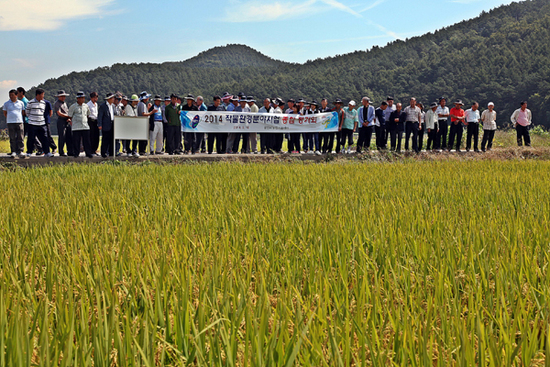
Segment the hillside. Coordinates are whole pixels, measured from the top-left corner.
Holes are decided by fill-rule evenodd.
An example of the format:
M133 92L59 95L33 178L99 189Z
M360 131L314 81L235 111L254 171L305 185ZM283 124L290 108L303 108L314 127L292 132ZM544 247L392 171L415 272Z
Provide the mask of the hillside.
M119 64L86 72L77 72L47 81L39 86L46 89L50 98L57 89L64 89L73 95L79 90L104 92L117 90L129 95L144 90L158 94L181 93L203 94L208 101L210 96L228 91L234 93L241 92L261 98L266 96L301 97L308 99L332 98L357 99L366 94L379 103L388 93L405 102L412 95L426 103L443 96L453 99L459 98L469 103L475 99L483 105L492 100L497 106L499 126L507 125L510 114L516 109L520 100L527 99L536 123L550 127L550 0L531 0L499 7L476 18L428 34L403 41L396 41L382 48L375 47L367 51L357 51L349 54L312 61L304 64L293 64L274 60L246 46L234 45L213 48L185 61L159 64Z

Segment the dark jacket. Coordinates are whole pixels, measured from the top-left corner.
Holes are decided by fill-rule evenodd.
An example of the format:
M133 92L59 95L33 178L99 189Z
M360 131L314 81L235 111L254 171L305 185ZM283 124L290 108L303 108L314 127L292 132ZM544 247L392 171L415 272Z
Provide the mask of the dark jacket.
M181 110L186 111L198 111L198 108L194 105L190 106L186 103L181 105Z
M399 112L396 111L392 112L390 116L390 120L386 124L388 130L391 131L404 131L404 125L406 121L407 117L407 114L403 111ZM399 122L395 123L395 119L399 118Z
M207 111L214 112L218 111L220 112L225 111L225 107L221 104L217 107L216 107L213 105L209 106L207 109Z
M375 115L378 120L380 124L380 127L385 127L386 123L385 118L385 111L380 108L377 108L375 111Z
M113 124L113 120L109 111L108 103L106 102L99 107L98 112L98 127L102 127L102 131L110 131L112 128ZM114 112L114 105L113 107L113 114Z

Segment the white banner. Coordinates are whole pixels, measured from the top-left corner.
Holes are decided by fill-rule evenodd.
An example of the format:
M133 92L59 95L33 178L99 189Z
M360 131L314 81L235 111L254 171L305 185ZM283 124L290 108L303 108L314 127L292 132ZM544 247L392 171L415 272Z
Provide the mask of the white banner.
M284 114L260 113L224 112L190 111L181 111L180 116L182 124L182 130L186 132L209 133L242 133L253 132L260 133L303 133L326 132L338 132L338 116L336 112L314 114L305 116Z

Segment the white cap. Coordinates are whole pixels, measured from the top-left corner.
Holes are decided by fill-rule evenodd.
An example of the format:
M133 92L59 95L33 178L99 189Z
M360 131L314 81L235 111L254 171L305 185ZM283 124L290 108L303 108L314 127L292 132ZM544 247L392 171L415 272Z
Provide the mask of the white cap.
M489 106L493 106L494 108L494 103L493 102L489 102L488 105Z
M352 99L349 103L349 105L356 106L356 102L353 100Z

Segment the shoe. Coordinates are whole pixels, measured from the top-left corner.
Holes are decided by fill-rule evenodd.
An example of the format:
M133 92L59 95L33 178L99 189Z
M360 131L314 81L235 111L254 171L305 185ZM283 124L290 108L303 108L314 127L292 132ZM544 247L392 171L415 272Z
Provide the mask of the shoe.
M43 156L47 158L54 157L54 154L50 152L46 154Z
M34 155L39 156L41 156L45 153L41 152L38 152Z
M136 158L140 157L140 154L136 152L135 154L134 152L132 156Z
M255 152L254 150L254 154L258 154L258 153L257 149Z
M60 153L59 156L62 157L67 157L67 154L63 153Z
M13 152L7 155L10 157L14 157L17 155L15 154L17 153Z
M27 157L27 155L23 153L21 153L17 156L22 159L23 159Z
M318 156L321 156L323 154L321 152L317 150L317 152L316 150L314 154Z
M116 155L116 157L118 157L122 156L122 153L121 152L117 152Z

